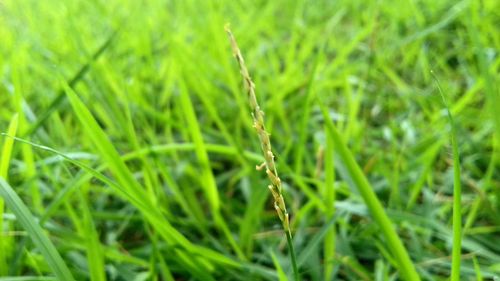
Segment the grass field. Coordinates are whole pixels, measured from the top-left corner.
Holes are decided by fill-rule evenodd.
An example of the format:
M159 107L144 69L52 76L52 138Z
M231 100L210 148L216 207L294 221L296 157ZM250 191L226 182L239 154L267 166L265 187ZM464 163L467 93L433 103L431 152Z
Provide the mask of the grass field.
M0 157L0 280L127 280L367 280L500 280L500 0L434 1L326 1L236 1L0 0ZM267 187L275 179L255 167L268 160L253 125L252 108L240 71L224 27L229 22L251 76L271 142L289 221L298 274L293 271L287 235L273 205L273 194Z

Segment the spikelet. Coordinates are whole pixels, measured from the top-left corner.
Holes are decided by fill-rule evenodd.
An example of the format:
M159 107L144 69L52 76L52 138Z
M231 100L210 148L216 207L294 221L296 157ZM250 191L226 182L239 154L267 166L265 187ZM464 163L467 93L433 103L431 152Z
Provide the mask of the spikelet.
M239 48L233 35L230 30L228 25L226 25L225 29L229 37L232 48L233 54L239 65L244 84L244 88L247 93L251 110L252 110L253 126L258 134L265 161L263 165L257 166L257 170L261 170L264 166L266 169L266 173L271 183L268 187L269 188L274 199L274 206L285 231L290 233L289 218L282 192L282 184L277 172L273 153L272 152L269 135L265 129L264 120L264 112L261 110L256 98L255 91L255 85L250 76Z

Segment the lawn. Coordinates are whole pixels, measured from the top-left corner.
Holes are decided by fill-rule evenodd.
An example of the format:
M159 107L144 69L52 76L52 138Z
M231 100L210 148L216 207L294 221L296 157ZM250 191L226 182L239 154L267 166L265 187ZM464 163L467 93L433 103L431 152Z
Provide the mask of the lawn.
M90 280L94 281L189 280L500 280L500 265L500 0L422 1L278 0L274 1L54 0L0 0L0 237L0 280Z

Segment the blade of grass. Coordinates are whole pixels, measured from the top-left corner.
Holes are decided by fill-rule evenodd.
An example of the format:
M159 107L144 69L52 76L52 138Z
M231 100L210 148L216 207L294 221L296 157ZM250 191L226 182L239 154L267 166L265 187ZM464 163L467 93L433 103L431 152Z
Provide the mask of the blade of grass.
M202 133L198 123L191 99L184 83L181 79L179 82L181 90L180 98L181 100L181 106L188 125L187 127L195 145L195 150L202 169L203 189L210 204L212 214L218 227L223 233L237 255L240 259L244 260L245 257L240 247L234 239L225 221L220 212L220 201L217 187L213 173L211 168L209 159Z
M4 238L4 224L3 220L4 214L4 200L0 197L0 275L7 275L8 267L6 253L7 255L7 243L10 239L6 235ZM14 139L10 138L6 138L3 145L1 153L0 166L0 176L7 180L8 178L8 171L12 152ZM18 122L18 114L15 114L12 118L9 125L7 133L14 136L17 132Z
M70 281L75 280L67 266L53 244L45 234L40 226L30 212L26 206L8 183L0 176L0 194L4 199L9 209L13 212L21 226L25 229L45 259L45 260L57 278L61 281Z
M300 252L298 259L298 266L301 267L306 263L308 259L310 259L313 254L325 237L327 235L328 235L331 229L334 225L339 216L337 215L331 217L327 223L323 226L321 228L308 242L304 249Z
M149 197L128 168L116 149L106 135L92 115L89 110L69 86L65 84L64 87L70 102L80 122L84 128L84 131L91 140L94 147L117 179L118 184L111 185L118 193L137 207L145 217L158 232L166 242L178 245L189 252L198 256L196 260L199 270L209 270L213 269L212 261L230 266L240 267L239 263L217 252L193 244L181 233L171 225L154 203L149 201ZM193 257L188 257L184 252L178 251L174 251L186 264L190 264L189 260L193 260ZM101 174L93 169L92 169L90 170L97 175ZM68 159L68 160L81 164L76 161ZM107 179L107 183L113 182ZM101 179L106 177L101 175Z
M96 60L103 54L105 50L109 48L119 32L119 30L115 30L117 31L112 32L109 36L90 58L75 74L68 82L69 87L74 87L85 76L88 71L90 67L92 62ZM64 89L60 90L56 97L52 100L47 109L38 117L36 121L24 134L24 136L31 135L36 132L51 115L54 111L58 109L66 97Z
M406 209L409 210L413 208L423 188L429 173L432 171L433 165L438 155L438 153L442 145L442 141L438 141L425 151L422 155L422 164L424 168L422 172L416 181L415 181L410 189L411 191L410 198L408 201Z
M324 130L326 138L324 161L324 167L325 179L324 188L326 213L325 214L326 220L330 220L334 221L335 210L334 206L336 198L336 193L334 184L335 182L334 150L333 138L330 136L330 132L325 126ZM323 250L324 254L324 261L333 261L336 253L335 237L336 239L335 224L331 229L330 227L325 237ZM324 270L324 276L325 280L331 280L331 275L333 274L334 264L333 262L326 262Z
M476 256L473 256L473 260L474 270L476 274L476 281L483 281L483 279L480 266L477 260Z
M195 146L195 151L201 166L202 166L202 172L201 176L204 182L203 189L210 204L212 213L215 217L219 214L220 206L220 202L217 188L213 174L211 170L210 163L205 146L202 135L194 110L191 99L185 85L179 81L181 90L180 99L180 104L187 122L187 127Z
M344 257L339 257L339 262L343 264L346 268L350 269L357 277L357 279L355 280L372 281L373 279L371 275L370 277L370 272L362 265L355 259L350 256L342 256Z
M42 222L49 218L66 199L73 194L76 189L84 183L95 177L107 184L111 186L116 186L116 188L121 188L115 183L106 177L101 173L109 166L105 163L94 170L89 166L70 157L66 154L46 146L41 145L19 138L10 136L2 133L2 135L13 139L22 143L30 145L36 148L50 152L59 156L63 159L76 165L84 170L81 174L73 178L56 196L46 210L41 219ZM174 144L156 145L131 152L122 156L124 161L130 161L139 158L148 154L169 153L195 150L195 145L192 143L172 143ZM209 152L226 156L235 156L235 154L239 153L237 149L228 146L215 144L207 144L206 147ZM248 160L257 161L263 161L262 156L257 154L245 151L244 155Z
M451 128L449 134L450 142L452 147L453 161L453 213L452 217L453 231L452 258L451 281L460 281L461 248L462 246L462 226L461 203L461 185L460 158L457 140L456 124L452 115L446 98L443 92L439 81L433 71L431 73L435 81L444 106L447 114L448 122Z
M487 98L488 106L490 110L490 117L493 121L497 138L500 138L500 114L498 114L498 105L500 101L500 95L497 86L496 76L491 74L490 67L487 61L486 50L481 41L481 36L484 31L479 30L478 25L480 27L481 17L478 3L472 2L470 9L470 16L468 17L466 22L474 52L475 55L478 62L479 76L484 80L484 90Z
M409 255L393 226L391 221L385 212L372 187L357 162L330 118L328 111L324 104L318 98L318 103L322 112L326 126L332 138L335 149L340 159L344 164L350 176L361 195L371 214L378 225L386 239L387 244L398 263L398 266L402 277L407 280L421 280Z
M200 70L200 66L190 63L195 60L192 56L191 52L185 50L190 50L186 45L181 45L180 40L173 40L172 44L176 44L175 50L182 50L182 52L176 52L175 56L182 68L181 67L182 72L179 79L185 80L186 86L193 90L194 94L196 94L199 99L203 104L204 108L203 108L212 119L219 129L221 133L229 144L241 152L234 156L245 166L249 166L249 164L243 156L243 148L239 142L235 140L235 136L231 132L227 125L227 122L223 121L216 107L217 104L213 102L213 98L205 93L220 90L214 87L204 78L190 75L199 71L203 71L203 69ZM174 76L170 72L170 76ZM175 70L177 74L179 71Z
M159 266L158 264L160 274L165 281L175 281L173 276L172 275L171 271L165 261L165 260L158 247L158 238L156 233L152 233L149 226L147 228L146 226L146 231L151 240L151 244L153 249L154 256L158 261Z
M103 174L99 171L89 166L84 163L69 157L63 153L49 147L36 144L26 140L15 137L10 137L16 140L33 146L40 149L45 150L58 155L67 161L77 166L115 190L119 195L128 200L138 209L142 212L146 219L156 223L155 228L166 242L171 243L175 246L185 247L194 256L206 257L216 262L233 267L240 267L241 264L212 250L191 244L183 235L170 225L168 221L163 218L159 218L160 214L154 209L149 208L138 198L134 197L130 194L120 185ZM63 204L68 196L75 191L73 186L80 186L80 180L76 180L74 185L69 188L64 195L57 198L55 204L52 208L48 208L41 220L44 221L57 209L57 206ZM195 146L191 145L186 147L193 151ZM134 153L130 155L136 157L143 153ZM168 151L178 146L168 146ZM202 266L207 266L206 262L199 265Z
M95 281L106 281L105 264L104 260L103 251L95 225L87 202L88 200L88 196L84 196L83 191L80 194L80 202L82 214L83 227L82 231L83 237L85 237L87 257L87 261L90 273L90 280Z
M303 108L302 114L302 118L300 124L300 128L298 133L299 137L298 143L296 145L296 150L293 157L295 163L294 168L294 172L300 175L303 175L303 163L304 165L303 157L306 147L307 137L311 135L308 133L309 123L311 111L316 89L314 88L317 77L319 73L319 67L321 61L324 60L323 49L325 48L320 48L319 54L317 54L307 87L306 95Z
M8 171L12 153L13 143L14 140L11 138L6 138L2 148L1 160L0 165L0 176L7 180L8 178ZM9 125L7 133L8 135L15 136L17 132L18 124L18 114L15 114L12 118Z
M263 189L254 189L251 193L250 198L248 198L246 205L245 213L243 218L240 224L240 231L239 238L241 242L243 248L248 257L252 257L254 250L255 239L253 238L253 234L257 232L259 227L261 224L262 213L265 208L268 196L267 190ZM248 180L244 183L249 185Z
M274 266L275 266L279 281L288 281L288 279L275 254L271 249L270 251L270 255L272 259Z

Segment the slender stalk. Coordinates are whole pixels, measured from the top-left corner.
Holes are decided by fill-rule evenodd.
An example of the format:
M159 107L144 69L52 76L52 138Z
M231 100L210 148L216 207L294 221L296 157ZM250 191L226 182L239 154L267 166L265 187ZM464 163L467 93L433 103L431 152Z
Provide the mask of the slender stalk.
M269 135L265 128L264 121L264 113L260 108L255 93L255 85L252 81L240 50L234 37L227 24L224 29L227 33L232 47L233 54L239 65L244 84L245 90L248 95L250 106L252 111L253 125L259 137L263 154L265 161L262 166L257 166L258 171L265 166L267 175L271 183L268 187L271 192L274 199L274 206L279 218L282 223L286 235L290 256L295 278L295 280L300 280L290 227L289 220L289 216L282 193L283 190L281 181L278 174L272 151Z
M330 135L330 131L325 126L324 130L326 138L326 144L324 152L325 153L324 160L324 168L325 178L324 189L325 205L326 209L325 214L327 222L328 221L334 218L335 212L334 206L336 198L336 192L334 184L335 180L334 147L333 139ZM335 225L329 229L324 241L324 257L325 261L324 276L324 280L331 280L334 269L334 265L336 244L336 238Z
M459 152L456 137L456 126L452 115L438 79L432 70L431 73L436 82L438 89L447 113L448 121L451 127L449 135L452 148L453 160L453 211L452 218L453 230L452 253L452 258L451 281L460 281L461 249L462 230L461 201L461 194L460 167Z
M292 236L290 231L286 232L287 243L289 248L290 254L294 275L296 281L300 280L299 275L297 263L296 256L293 244Z

